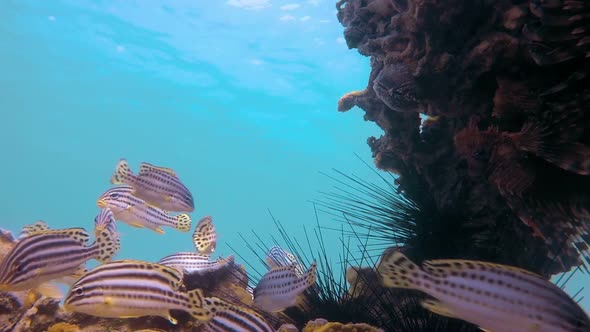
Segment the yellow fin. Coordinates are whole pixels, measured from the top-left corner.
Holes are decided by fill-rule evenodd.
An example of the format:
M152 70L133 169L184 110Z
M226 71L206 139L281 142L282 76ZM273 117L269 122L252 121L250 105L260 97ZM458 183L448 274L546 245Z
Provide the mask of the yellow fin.
M43 221L39 220L33 224L23 226L23 227L20 232L20 236L21 238L43 233L51 228Z
M428 310L439 315L448 317L453 318L459 318L441 302L434 300L429 299L421 302L422 307L423 307Z
M129 222L128 224L133 227L140 228L145 228L145 226L141 223L137 221L132 221L134 222Z
M170 315L170 314L167 310L166 315L166 316L168 320L171 324L176 325L178 324L178 321Z
M420 270L420 267L414 263L402 253L396 250L385 254L378 265L377 272L381 277L383 286L393 288L402 288L417 289L416 283L417 279L423 277L424 272Z
M207 321L211 319L213 314L211 311L203 307L204 301L204 297L203 293L201 289L194 289L186 293L189 299L189 302L187 306L187 312L196 319L200 321Z
M160 234L165 234L165 232L161 227L157 227L152 229L154 230L154 231Z
M173 217L175 221L175 228L179 230L179 231L186 232L190 231L192 222L191 217L187 214L180 214Z
M63 298L63 294L59 288L54 284L49 282L41 284L37 288L37 289L42 296L58 299L62 300L61 299Z
M94 245L98 250L98 256L94 258L100 262L105 263L112 260L113 256L116 255L120 248L118 241L118 236L109 232L108 230L103 230L97 235Z
M163 167L159 166L157 166L144 162L143 161L140 165L139 175L151 172L163 172L176 177L176 175L175 171L170 168Z
M120 159L113 174L112 175L110 181L113 184L118 185L125 184L129 184L129 180L133 179L134 175L129 166L127 161L124 159Z

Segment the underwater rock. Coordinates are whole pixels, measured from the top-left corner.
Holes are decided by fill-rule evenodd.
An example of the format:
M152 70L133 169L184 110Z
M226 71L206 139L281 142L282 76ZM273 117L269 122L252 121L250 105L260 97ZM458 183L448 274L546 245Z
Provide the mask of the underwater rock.
M346 324L335 322L329 322L324 319L318 319L309 322L304 328L302 332L384 332L384 330L362 323L350 323Z
M453 215L455 218L437 218L438 223L460 224L466 236L478 239L458 249L453 258L481 257L487 260L522 267L548 277L583 264L590 264L590 175L590 113L584 111L590 100L590 6L583 1L457 0L340 0L336 6L347 46L370 58L371 72L366 89L345 94L338 102L338 111L345 112L357 106L365 111L364 119L375 122L385 134L367 139L377 167L398 175L396 182L400 191L431 215ZM422 123L419 114L432 117Z

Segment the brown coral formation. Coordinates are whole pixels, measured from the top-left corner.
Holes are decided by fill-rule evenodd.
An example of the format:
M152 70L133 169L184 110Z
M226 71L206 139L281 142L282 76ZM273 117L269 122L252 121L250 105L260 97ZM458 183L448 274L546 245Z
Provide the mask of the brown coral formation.
M316 320L308 322L308 324L304 327L303 332L384 332L383 330L363 323L352 323L346 324L335 322L328 322L323 319L316 319Z
M461 223L465 230L476 230L477 241L467 244L459 251L463 257L475 257L522 267L548 276L590 261L590 189L590 115L585 109L590 99L589 71L590 39L590 4L584 1L452 0L340 0L337 5L339 22L345 27L344 35L348 46L371 58L372 71L366 89L345 95L338 103L338 111L346 111L357 105L365 111L365 119L373 121L386 132L382 137L368 139L377 167L399 174L398 187L420 206L437 211L461 211ZM420 114L437 117L422 123Z

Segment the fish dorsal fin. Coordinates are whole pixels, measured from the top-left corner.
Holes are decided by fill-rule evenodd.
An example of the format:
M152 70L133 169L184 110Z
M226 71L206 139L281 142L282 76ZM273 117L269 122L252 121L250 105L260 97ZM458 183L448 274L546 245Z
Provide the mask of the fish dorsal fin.
M117 260L106 263L102 267L106 266L113 267L118 265L121 266L127 266L131 268L139 268L145 271L145 269L154 271L154 270L163 275L170 281L170 285L175 289L177 289L181 286L183 279L183 273L175 268L164 265L158 263L154 263L146 261L133 259L124 259L122 260Z
M35 235L43 234L44 235L64 235L77 242L82 245L86 245L89 241L90 237L89 233L83 228L67 228L65 229L46 230Z
M20 234L20 238L22 238L34 235L43 233L48 230L50 229L48 225L48 224L41 220L40 220L32 224L26 225L21 229Z
M481 270L509 271L514 273L527 275L534 278L539 278L545 280L542 276L524 269L512 266L494 263L471 260L449 259L442 259L440 260L428 260L423 262L422 266L425 271L433 276L442 277L447 277L453 272L459 272Z
M317 263L314 261L311 265L307 272L301 277L301 279L304 283L305 284L305 288L307 288L311 286L316 282L317 275ZM296 268L296 264L294 264L295 269Z
M138 176L139 174L139 176L148 174L152 172L155 172L166 173L172 176L177 177L175 171L170 168L162 167L153 165L146 162L142 162L140 165Z
M198 222L193 233L193 241L196 249L198 253L205 254L210 254L215 251L217 242L217 236L215 227L212 220L211 216L205 216Z
M419 267L406 256L398 250L395 250L384 254L379 263L378 262L377 272L380 277L382 285L389 288L416 288L416 281L421 278L422 272Z
M269 272L276 272L274 273L281 272L293 272L294 275L296 273L297 265L296 263L291 263L291 264L284 266L277 266L270 269Z

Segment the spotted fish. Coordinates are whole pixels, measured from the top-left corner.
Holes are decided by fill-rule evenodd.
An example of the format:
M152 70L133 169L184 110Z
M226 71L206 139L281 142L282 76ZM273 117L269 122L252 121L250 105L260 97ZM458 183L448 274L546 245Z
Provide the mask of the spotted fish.
M83 228L72 228L51 230L45 225L43 229L33 227L27 230L29 235L19 240L15 246L9 251L0 264L0 291L14 291L25 290L39 287L50 281L57 281L68 282L68 278L76 278L85 272L84 263L92 258L104 263L111 260L118 250L114 237L107 230L99 233L94 243L88 246L89 235Z
M425 261L421 268L409 260L405 255L398 251L393 251L384 255L378 266L378 272L382 278L383 285L387 287L407 288L420 290L435 298L423 301L422 305L433 312L445 316L461 319L477 325L486 331L503 332L519 331L552 332L577 332L590 331L590 320L586 313L560 288L538 275L519 268L486 262L466 260L437 260Z
M150 229L163 235L164 231L160 226L169 226L183 232L188 232L191 227L191 217L187 214L181 214L174 216L170 216L166 211L150 205L143 200L134 196L132 187L124 185L112 188L108 190L100 196L97 202L97 206L102 209L109 208L117 219L135 227Z
M155 166L145 162L140 164L140 169L138 174L134 175L125 159L121 159L118 163L115 171L111 178L111 183L117 185L125 184L131 186L134 190L134 195L155 206L167 211L184 212L194 212L194 202L192 194L188 189L180 180L174 171L169 168Z
M173 267L185 273L194 273L199 272L199 273L215 271L229 264L234 262L234 256L229 256L226 258L219 258L215 261L211 261L209 256L191 252L180 252L164 257L157 263L168 266Z
M277 245L275 245L269 249L266 255L266 261L270 270L279 267L285 267L295 263L296 266L296 272L298 276L302 276L304 272L304 269L297 259L296 256Z
M221 299L214 297L206 297L203 302L203 307L209 312L214 313L212 319L205 324L205 331L216 332L274 332L275 330L257 313L249 309L231 304Z
M186 311L198 320L205 321L209 320L210 316L202 306L203 295L200 289L183 292L179 288L182 284L182 273L172 268L159 264L135 260L119 260L102 265L90 271L75 283L70 290L64 302L65 310L106 318L127 318L147 316L158 316L166 318L173 324L177 324L177 320L172 317L169 311L173 309Z
M198 253L205 254L210 254L214 252L216 247L217 241L217 236L215 228L211 216L204 216L198 223L193 234L193 241L196 249Z
M279 312L298 303L299 297L304 291L315 283L317 264L314 262L305 274L301 277L297 276L296 269L296 264L292 264L288 266L275 268L267 272L261 279L255 288L253 293L255 306L260 309L269 312Z

